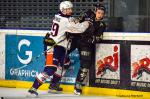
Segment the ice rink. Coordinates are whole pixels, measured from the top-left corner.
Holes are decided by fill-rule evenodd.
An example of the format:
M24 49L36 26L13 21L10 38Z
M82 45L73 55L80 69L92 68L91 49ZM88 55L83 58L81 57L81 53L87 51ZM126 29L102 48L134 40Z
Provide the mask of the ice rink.
M27 89L22 89L10 88L6 88L0 87L0 97L1 97L0 99L36 99L34 98L39 99L125 99L123 98L112 97L104 96L78 96L71 93L63 93L55 94L47 93L47 92L46 90L42 91L44 90L37 91L39 92L39 96L37 97L29 97L29 95L27 91L29 90Z

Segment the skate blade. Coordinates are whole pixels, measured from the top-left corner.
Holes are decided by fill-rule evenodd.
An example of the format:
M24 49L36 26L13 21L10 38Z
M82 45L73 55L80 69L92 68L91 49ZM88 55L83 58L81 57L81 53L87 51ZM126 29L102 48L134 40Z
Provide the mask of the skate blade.
M61 94L62 92L62 91L50 90L48 90L48 93L57 94Z
M37 95L28 93L26 96L28 98L39 98L39 96Z
M78 93L75 89L74 94L75 95L80 96L81 94L79 91Z

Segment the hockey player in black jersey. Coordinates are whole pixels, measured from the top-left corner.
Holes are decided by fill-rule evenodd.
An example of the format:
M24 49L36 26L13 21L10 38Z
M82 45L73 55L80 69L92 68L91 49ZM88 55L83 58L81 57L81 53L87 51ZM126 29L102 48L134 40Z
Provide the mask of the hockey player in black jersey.
M91 26L85 31L86 32L82 34L79 36L74 37L77 39L77 38L79 39L77 43L78 48L80 56L80 67L76 80L74 90L75 88L74 93L78 95L82 94L82 84L84 80L87 75L88 70L92 65L92 61L94 57L93 54L94 56L95 50L95 43L101 41L102 39L103 33L105 30L106 26L104 22L102 20L105 14L105 10L106 11L104 6L102 5L96 5L94 13L92 10L88 10L85 14L84 17L82 17L81 21L88 20L88 18L87 20L88 17L91 22ZM73 45L73 42L72 43Z

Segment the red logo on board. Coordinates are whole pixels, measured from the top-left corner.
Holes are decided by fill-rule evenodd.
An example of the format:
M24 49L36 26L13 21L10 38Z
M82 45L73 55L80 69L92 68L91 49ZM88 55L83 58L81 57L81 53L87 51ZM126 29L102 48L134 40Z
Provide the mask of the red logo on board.
M102 77L105 73L106 75L106 70L108 69L113 72L116 72L118 69L118 46L114 46L114 54L106 57L103 59L101 60L100 58L97 62L98 70L96 74L97 75L101 75Z

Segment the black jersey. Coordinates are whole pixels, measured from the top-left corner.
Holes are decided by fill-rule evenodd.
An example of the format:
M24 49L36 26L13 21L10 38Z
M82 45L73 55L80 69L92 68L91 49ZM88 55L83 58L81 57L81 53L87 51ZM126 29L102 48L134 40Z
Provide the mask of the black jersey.
M93 20L93 22L85 32L86 33L81 34L82 36L82 37L81 41L84 42L89 43L93 43L93 39L94 41L95 42L99 42L100 41L104 31L105 31L106 27L106 25L103 21L99 20Z

